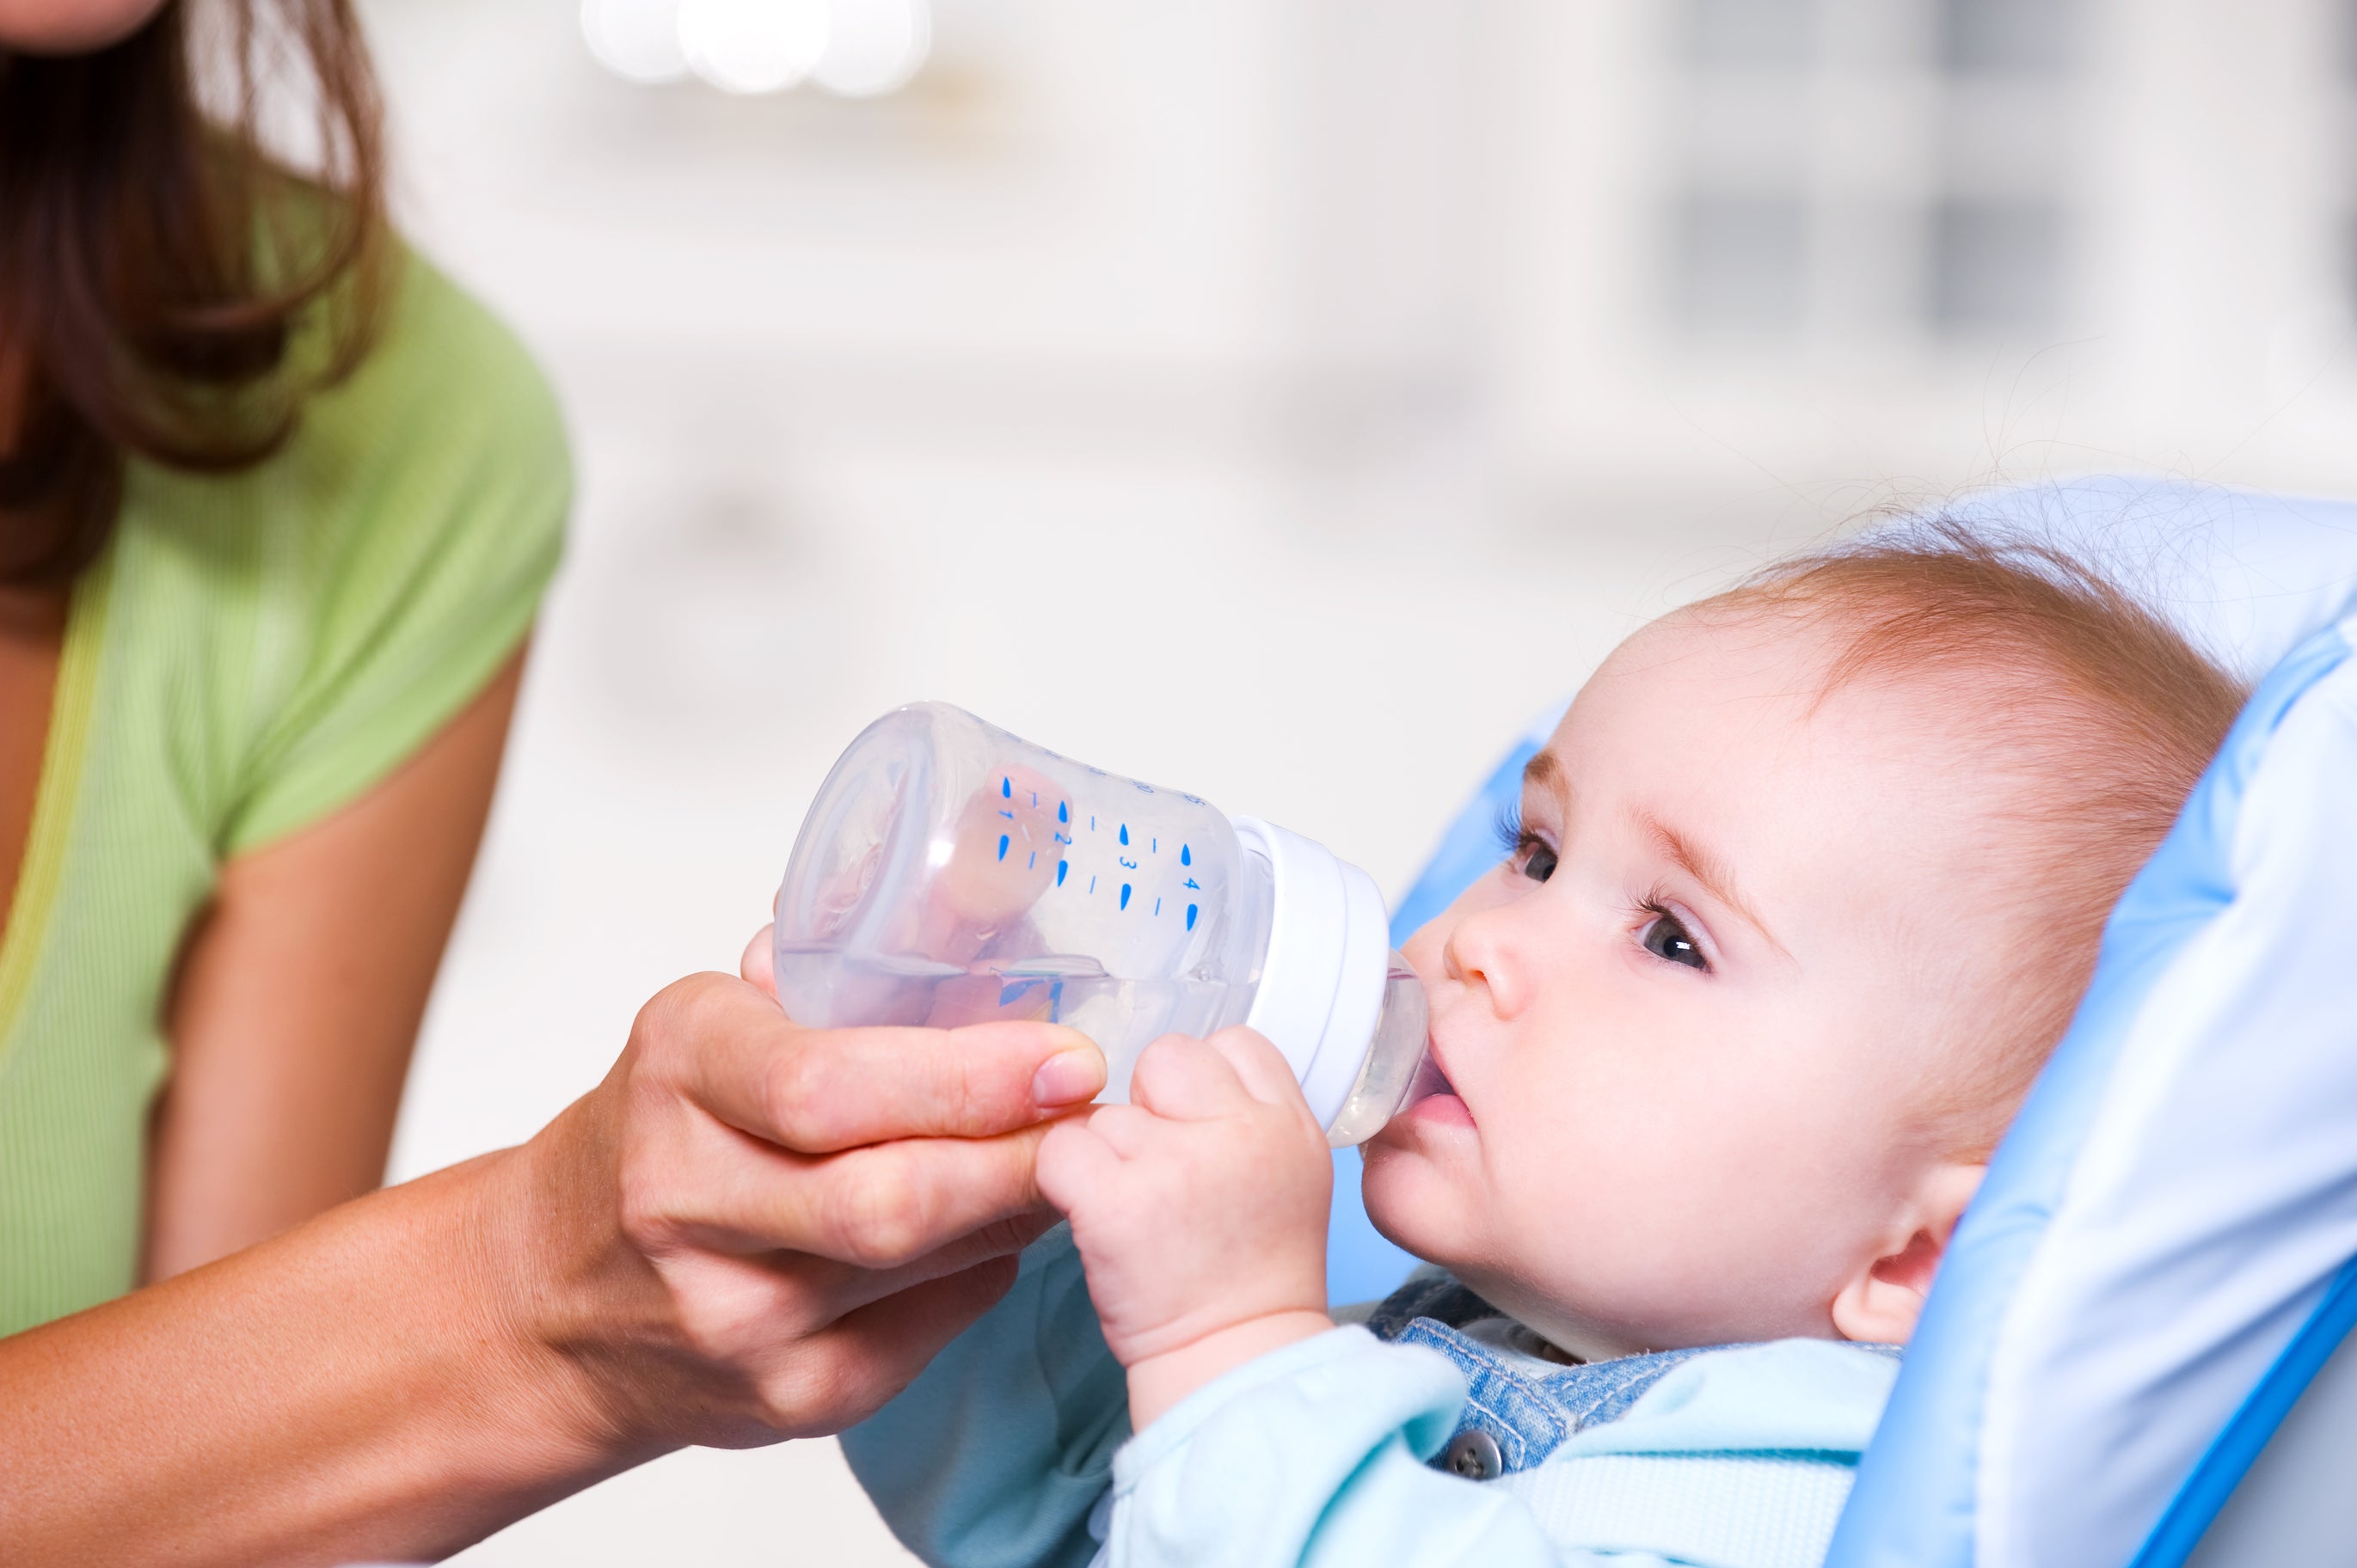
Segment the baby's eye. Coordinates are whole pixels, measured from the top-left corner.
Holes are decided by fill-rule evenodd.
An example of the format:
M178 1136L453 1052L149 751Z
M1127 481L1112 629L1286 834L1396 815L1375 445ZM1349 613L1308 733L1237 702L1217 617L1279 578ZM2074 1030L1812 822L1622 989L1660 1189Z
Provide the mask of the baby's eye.
M1495 825L1497 838L1510 865L1516 871L1538 882L1547 881L1557 865L1557 853L1537 834L1527 828L1518 808L1510 807L1501 814Z
M1547 882L1557 865L1557 853L1543 840L1532 834L1524 834L1514 851L1514 861L1523 875L1536 882Z
M1647 951L1667 961L1706 971L1708 965L1698 946L1676 917L1665 911L1655 910L1653 919L1646 928L1640 940Z

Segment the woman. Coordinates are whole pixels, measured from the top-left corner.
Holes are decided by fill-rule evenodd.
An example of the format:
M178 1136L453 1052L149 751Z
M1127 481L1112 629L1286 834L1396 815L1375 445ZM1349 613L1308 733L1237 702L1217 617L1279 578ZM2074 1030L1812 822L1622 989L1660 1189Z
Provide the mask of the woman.
M10 890L0 943L0 1538L12 1560L249 1563L436 1554L665 1447L829 1431L874 1407L1012 1280L1011 1251L1039 1228L1029 1163L1044 1115L1095 1093L1103 1063L1067 1030L805 1034L744 982L701 976L656 999L608 1079L530 1144L357 1202L379 1179L406 1058L487 810L532 614L554 563L568 488L563 438L542 381L502 330L385 231L374 92L346 0L285 0L282 32L248 0L191 16L162 0L0 0L0 889ZM260 151L256 105L284 87L250 69L290 42L313 79L320 166L299 177Z
M281 39L247 1L222 8L208 61L180 5L113 5L126 38L88 52L0 59L0 575L9 609L0 671L0 886L13 886L0 947L0 1334L27 1326L223 1255L378 1185L410 1048L488 810L532 614L555 563L569 481L561 428L541 379L501 328L385 232L375 93L341 0L291 4L286 32L310 64L326 158L317 177L296 177L258 147L253 63ZM241 113L224 124L199 116L194 82L210 67Z

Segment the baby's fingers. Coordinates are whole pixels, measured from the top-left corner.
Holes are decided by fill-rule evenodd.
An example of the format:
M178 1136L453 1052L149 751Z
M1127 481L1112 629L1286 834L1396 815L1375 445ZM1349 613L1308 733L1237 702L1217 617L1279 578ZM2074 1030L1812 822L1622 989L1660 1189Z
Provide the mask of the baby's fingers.
M1299 1108L1306 1116L1308 1108L1290 1063L1270 1040L1256 1031L1241 1026L1217 1031L1204 1042L1228 1063L1245 1090L1256 1100L1268 1104Z
M1037 1153L1034 1175L1039 1192L1060 1211L1068 1214L1090 1194L1105 1190L1116 1176L1123 1160L1114 1148L1090 1126L1091 1117L1075 1117L1060 1122L1049 1129Z
M1227 1056L1205 1040L1173 1034L1157 1039L1141 1054L1133 1070L1129 1096L1132 1103L1164 1118L1179 1121L1204 1121L1232 1114L1247 1107L1253 1098Z
M1134 1159L1147 1152L1160 1119L1136 1105L1117 1103L1095 1107L1085 1119L1089 1131L1122 1160Z

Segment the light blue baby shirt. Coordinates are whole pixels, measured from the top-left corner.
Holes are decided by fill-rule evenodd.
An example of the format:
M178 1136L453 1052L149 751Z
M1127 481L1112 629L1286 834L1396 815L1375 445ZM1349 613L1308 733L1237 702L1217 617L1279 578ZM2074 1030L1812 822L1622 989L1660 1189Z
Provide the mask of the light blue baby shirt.
M1340 1327L1253 1361L1200 1390L1132 1440L1122 1370L1103 1345L1068 1232L1060 1229L1027 1252L1015 1288L895 1401L842 1439L853 1468L898 1536L927 1563L959 1568L1142 1568L1481 1563L1486 1568L1817 1568L1899 1367L1889 1350L1822 1340L1792 1340L1668 1357L1622 1383L1636 1398L1564 1402L1545 1394L1566 1370L1420 1317L1393 1343L1361 1326ZM1487 1434L1495 1478L1475 1481L1434 1463Z

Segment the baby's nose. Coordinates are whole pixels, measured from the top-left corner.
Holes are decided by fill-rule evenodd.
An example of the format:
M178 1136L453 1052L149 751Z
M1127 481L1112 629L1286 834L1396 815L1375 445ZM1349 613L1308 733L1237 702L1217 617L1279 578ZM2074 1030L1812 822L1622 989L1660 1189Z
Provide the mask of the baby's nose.
M1455 983L1485 1000L1491 1011L1500 1017L1512 1017L1524 1003L1520 967L1511 961L1504 909L1489 909L1468 914L1458 920L1441 947L1441 971L1444 980Z

